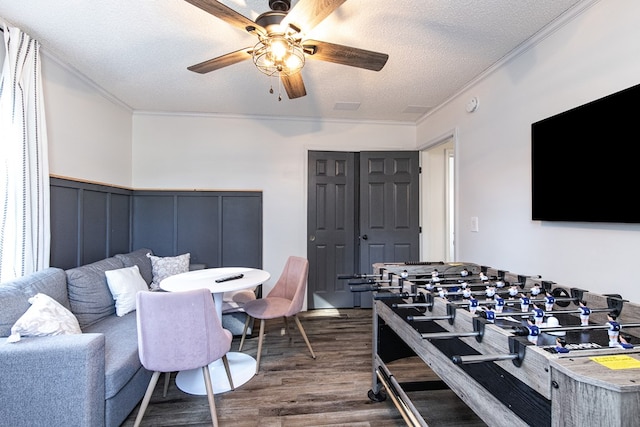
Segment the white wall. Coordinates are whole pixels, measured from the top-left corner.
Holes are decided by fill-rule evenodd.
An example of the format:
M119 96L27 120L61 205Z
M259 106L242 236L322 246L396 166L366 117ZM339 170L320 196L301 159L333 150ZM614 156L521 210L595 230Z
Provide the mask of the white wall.
M415 125L401 124L360 123L285 119L269 120L261 118L209 116L205 115L166 115L146 113L135 113L133 123L133 186L138 189L263 190L263 267L273 275L266 287L267 293L280 274L288 255L306 256L307 232L306 228L307 208L307 150L351 151L415 149Z
M49 156L50 174L55 175L130 188L132 168L131 147L132 110L115 102L89 82L80 78L78 74L47 55L42 55L43 86L49 147Z
M531 220L530 163L530 124L536 121L609 94L640 83L640 2L632 0L599 1L557 31L550 34L533 48L525 51L466 90L419 124L417 131L417 144L423 144L456 127L458 131L456 150L458 181L457 255L459 260L470 261L524 274L540 274L545 279L602 293L618 293L633 301L640 301L640 276L634 271L640 260L640 225L541 222ZM472 96L479 96L480 106L476 112L470 114L465 111L465 105ZM479 233L470 233L470 219L473 215L479 217ZM617 149L614 141L603 141L603 149ZM631 196L636 183L628 183Z

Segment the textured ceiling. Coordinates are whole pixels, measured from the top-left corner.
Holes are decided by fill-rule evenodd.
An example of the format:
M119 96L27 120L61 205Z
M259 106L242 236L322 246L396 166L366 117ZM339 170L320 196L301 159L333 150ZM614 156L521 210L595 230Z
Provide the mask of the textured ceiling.
M41 42L44 51L77 71L133 110L142 111L212 113L415 122L428 110L444 102L480 74L573 6L585 0L348 0L306 35L310 38L390 54L386 66L378 72L309 59L302 72L308 96L289 101L282 87L282 101L278 101L279 80L260 73L250 59L203 75L188 71L187 67L224 54L254 45L258 38L236 28L182 0L1 0L0 17L11 25L17 26ZM252 20L269 9L268 0L222 0L224 4ZM268 94L272 84L276 94Z

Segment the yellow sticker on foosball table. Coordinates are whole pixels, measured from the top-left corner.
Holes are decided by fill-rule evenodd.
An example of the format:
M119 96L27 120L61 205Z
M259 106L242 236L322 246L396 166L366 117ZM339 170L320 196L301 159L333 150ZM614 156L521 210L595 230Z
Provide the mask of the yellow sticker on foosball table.
M630 369L636 369L640 368L640 361L630 356L624 355L617 355L613 356L606 356L590 357L590 359L608 368L613 370Z

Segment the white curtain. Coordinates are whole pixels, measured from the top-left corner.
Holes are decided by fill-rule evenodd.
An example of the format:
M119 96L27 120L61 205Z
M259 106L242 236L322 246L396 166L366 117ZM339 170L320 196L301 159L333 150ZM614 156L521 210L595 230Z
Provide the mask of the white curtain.
M4 40L6 52L0 79L0 283L49 267L50 240L48 155L40 63L39 43L19 29L3 24Z

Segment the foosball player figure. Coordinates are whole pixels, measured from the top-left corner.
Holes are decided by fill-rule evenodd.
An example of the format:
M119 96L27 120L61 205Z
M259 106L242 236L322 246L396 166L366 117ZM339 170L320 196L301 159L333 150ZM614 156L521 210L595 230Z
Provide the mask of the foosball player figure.
M484 272L481 271L479 274L479 279L483 282L488 281L489 279Z
M465 277L469 275L469 272L465 267L460 273L461 276L464 277Z
M494 298L495 304L495 312L498 313L502 313L504 308L505 302L505 301L500 295L496 295L495 300Z
M536 283L530 290L530 294L534 297L540 294L541 292L541 288L540 284Z
M472 293L470 288L466 287L464 287L462 292L463 296L464 299L468 299L471 297Z
M485 319L487 319L487 322L494 323L496 320L496 312L494 311L490 308L484 307L485 308L479 310L478 315L479 316Z
M539 328L530 317L529 319L528 317L527 321L529 333L527 339L532 343L536 345L537 345L538 339L540 333L540 329Z
M555 297L548 291L546 291L544 301L545 299L545 310L548 311L552 311L555 303Z
M469 299L469 310L471 314L475 314L476 310L477 311L479 304L479 302L472 294Z
M617 316L613 313L607 313L607 320L606 325L608 325L609 347L618 347L619 342L619 337L621 326L616 320Z
M448 293L447 289L445 289L441 287L439 287L438 290L438 295L442 298L447 298Z
M568 353L569 351L570 350L566 348L566 340L562 337L557 337L556 340L556 344L555 349L557 353Z
M432 282L436 282L440 281L438 269L434 269L431 273L431 278Z
M490 309L486 309L483 313L483 316L488 322L493 323L495 322L495 311Z
M409 276L409 274L407 270L404 270L401 274L401 278L403 279L407 279Z
M624 334L620 334L619 337L619 341L618 346L625 349L630 349L634 348L633 344L631 344L631 336Z
M518 295L519 291L518 287L515 285L511 285L508 291L510 299L513 299Z
M582 300L580 301L579 302L579 309L581 324L581 326L585 326L589 325L589 317L591 312L590 308L586 306L586 302Z
M539 326L544 322L545 313L543 309L536 305L535 304L532 310L534 318L535 324Z
M530 303L530 299L529 298L526 294L522 293L521 294L520 299L520 303L521 311L524 313L528 312Z
M491 285L487 285L485 290L485 294L487 299L493 299L495 295L495 286Z

